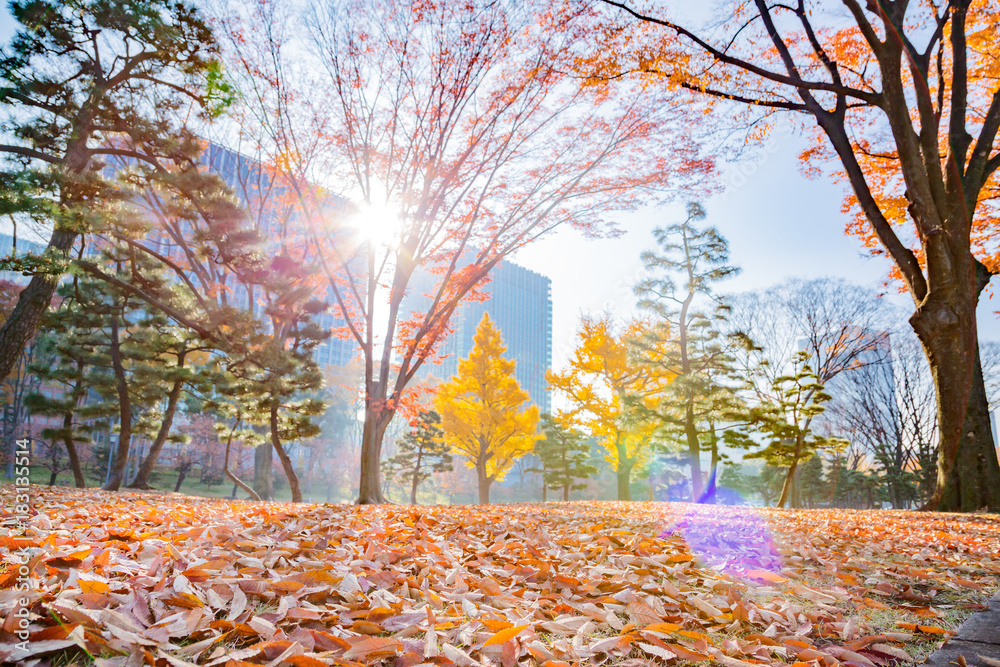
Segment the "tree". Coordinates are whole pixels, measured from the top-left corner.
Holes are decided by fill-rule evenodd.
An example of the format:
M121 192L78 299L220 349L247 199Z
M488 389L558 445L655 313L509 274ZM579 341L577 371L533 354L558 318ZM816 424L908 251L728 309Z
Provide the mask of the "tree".
M0 99L6 112L0 126L11 143L0 145L7 166L0 174L0 213L36 220L52 231L45 257L23 267L34 274L0 331L0 377L7 377L25 345L35 334L70 257L70 249L95 219L116 215L131 196L127 181L139 174L153 180L164 180L172 172L198 173L194 158L201 149L194 135L177 121L183 109L192 105L210 115L213 102L203 93L213 62L212 32L195 8L178 0L146 0L121 4L113 0L13 0L10 13L20 25L10 45L0 52ZM107 156L129 160L135 168L108 177L104 171Z
M647 322L635 320L618 325L609 313L599 317L583 317L577 338L578 342L566 371L548 373L549 386L568 400L571 407L565 412L557 415L558 422L566 427L576 426L597 437L607 452L606 459L617 474L618 500L631 500L630 484L633 471L643 466L649 457L651 440L658 425L635 406L652 407L652 403L671 377L639 359L632 343L642 337L649 327Z
M533 471L543 473L543 502L546 502L546 491L548 487L561 488L563 501L569 501L570 491L587 488L586 483L574 483L596 474L597 468L589 464L590 456L590 447L585 434L578 430L564 427L549 414L541 416L543 437L535 443L534 451L541 461L542 468Z
M448 320L463 299L473 296L497 262L560 225L570 225L593 237L612 231L611 213L669 197L676 187L711 170L693 143L670 134L670 128L690 128L688 108L640 103L631 90L595 91L568 74L576 46L558 30L575 19L542 11L532 4L478 0L468 3L343 0L316 5L310 20L317 68L297 73L278 46L296 41L272 3L253 4L255 25L240 24L232 30L236 68L241 68L259 117L278 119L267 124L267 139L310 214L310 230L346 333L356 341L365 359L365 417L362 441L359 503L382 502L379 468L383 436L412 380L448 332ZM323 163L354 204L350 209L361 237L354 245L345 242L352 234L321 211L322 194L308 182ZM400 306L417 268L439 276L425 310L408 318ZM312 137L327 137L328 143L317 147ZM275 82L271 88L260 86L261 79ZM385 296L389 307L374 306Z
M879 362L847 371L838 378L836 394L823 415L823 421L849 439L853 446L861 447L879 474L876 480L883 485L883 495L896 508L905 508L915 501L927 502L933 492L936 469L934 390L926 360L920 352L918 340L900 333L892 337L892 355Z
M652 312L662 324L651 331L651 337L637 341L645 359L673 377L672 382L665 387L654 413L659 420L681 432L687 447L694 501L703 499L704 485L701 467L701 437L708 435L713 455L710 477L713 490L719 457L715 425L721 421L732 421L737 409L732 388L720 383L729 371L730 360L725 340L714 325L722 301L714 292L712 284L737 274L739 269L728 264L728 244L714 227L701 228L695 223L705 218L704 210L698 204L690 203L685 222L653 230L659 251L647 250L641 256L645 269L653 274L636 285L635 293L640 296L639 307ZM710 302L717 311L716 318L705 315L695 298Z
M476 469L480 504L488 504L491 484L504 478L516 459L531 451L536 440L539 417L539 409L530 403L530 396L520 388L514 376L515 362L502 357L506 349L499 333L486 313L476 330L473 347L467 358L460 360L457 374L449 381L439 386L436 401L445 440L454 453L468 458L468 467Z
M851 205L859 214L855 230L876 253L889 257L916 307L909 319L930 363L937 395L939 443L937 488L930 505L940 510L1000 509L1000 469L993 449L986 396L978 354L976 302L997 266L989 236L997 221L995 197L1000 156L997 141L1000 124L1000 91L995 72L996 11L993 3L968 0L928 3L890 0L868 3L845 0L839 12L826 7L817 13L805 2L771 5L761 0L739 4L721 30L715 25L703 31L681 25L664 16L642 13L617 0L603 0L620 11L602 33L606 40L587 67L596 79L619 79L626 71L652 84L657 81L709 98L772 114L790 111L814 130L818 146L805 154L810 161L835 156L836 172L852 189Z
M431 409L420 412L413 427L398 444L398 453L383 464L390 475L409 485L409 504L417 504L416 495L419 484L436 473L452 471L452 457L444 438L444 432L441 427L441 416Z
M726 437L733 445L749 448L757 448L753 435L759 432L767 439L762 448L745 455L747 459L759 458L765 460L769 465L786 469L785 478L776 507L784 507L791 495L796 472L800 463L807 461L821 451L835 451L844 447L847 443L839 439L820 435L811 430L813 419L825 409L824 403L830 400L816 374L808 365L809 355L804 351L796 355L791 372L776 378L773 383L773 399L758 406L751 422L740 429L727 432Z

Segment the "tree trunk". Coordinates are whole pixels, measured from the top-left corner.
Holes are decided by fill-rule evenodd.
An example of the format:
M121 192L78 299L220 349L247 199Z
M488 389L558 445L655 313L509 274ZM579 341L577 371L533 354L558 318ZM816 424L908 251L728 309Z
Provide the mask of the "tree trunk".
M21 292L13 310L0 329L0 379L6 379L20 358L21 353L38 330L42 317L49 307L61 276L48 274L36 274L25 289ZM48 244L48 249L55 249L66 255L79 235L75 232L60 228L55 228Z
M422 444L418 449L416 462L412 474L410 498L410 505L417 505L416 496L419 480L419 473L422 462L423 446Z
M226 444L226 448L224 458L224 473L234 484L233 490L231 495L231 499L235 499L237 494L237 488L243 489L249 496L258 501L262 500L255 491L248 485L237 477L229 468L229 462L231 445L235 428L239 425L239 421L237 420L230 432Z
M175 485L174 492L178 493L181 487L184 480L185 480L188 468L186 467L180 470L178 478Z
M130 451L131 435L131 403L121 355L118 319L115 315L111 319L111 342L110 349L119 403L119 412L120 426L118 443L109 478L102 490L117 491L121 486Z
M951 472L945 476L942 489L942 461L939 448L938 468L939 486L938 510L967 512L987 508L995 512L1000 510L1000 467L998 463L996 447L993 441L989 409L977 345L973 382L962 433Z
M478 479L478 492L479 504L484 505L488 505L490 502L489 498L490 490L490 486L493 480L489 478L486 472L486 463L485 462L477 463L476 467Z
M798 463L797 457L790 466L783 485L781 494L776 505L777 508L784 508L791 494L793 482Z
M362 438L358 504L382 504L387 502L381 491L380 466L382 441L387 427L392 417L393 413L387 410L377 411L373 409L366 409Z
M58 475L58 471L51 471L50 477L49 479L48 486L54 486L56 483Z
M563 501L569 502L570 487L570 484L566 484L563 488Z
M63 419L63 439L68 455L70 467L73 473L76 488L86 488L86 481L82 470L78 453L72 432L73 412L65 412Z
M626 452L625 447L620 441L617 445L618 466L616 471L617 475L617 489L619 501L631 501L630 486L630 478L633 465L633 461L628 458Z
M926 508L935 510L968 512L984 508L1000 512L1000 470L993 441L978 349L975 312L979 292L990 277L977 261L974 270L969 272L970 284L954 279L930 292L910 319L927 356L934 382L937 401L939 440L936 490ZM970 253L968 260L975 262Z
M692 487L692 499L696 502L703 502L703 497L704 489L701 466L700 453L700 445L696 428L695 419L690 405L689 404L685 417L685 431L688 448L688 453L690 468Z
M253 488L258 497L262 500L270 501L274 499L273 488L273 447L270 441L257 445L254 452L254 479Z
M270 432L271 442L278 456L288 480L293 502L302 503L302 495L298 477L291 461L280 441L279 434L278 405L276 403L271 406L270 413Z
M135 477L128 486L137 489L150 489L149 478L169 435L181 392L184 384L183 380L178 379L174 382L168 397L167 406L155 439L147 455L142 462ZM183 369L186 352L180 352L178 356L176 369Z

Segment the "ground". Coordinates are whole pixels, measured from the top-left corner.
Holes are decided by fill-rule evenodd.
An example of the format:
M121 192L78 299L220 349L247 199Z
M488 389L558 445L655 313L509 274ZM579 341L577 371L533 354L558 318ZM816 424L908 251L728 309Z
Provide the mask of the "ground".
M765 663L872 666L921 660L1000 585L1000 516L828 510L785 511L659 503L559 503L523 505L427 507L266 504L159 494L138 494L31 487L33 517L24 538L0 537L0 619L0 662L27 665L291 665L418 664L589 664L632 665L712 661L731 667ZM13 487L0 487L5 517L2 536L15 526ZM21 619L27 618L28 643L17 645ZM21 558L29 561L30 578L19 580Z

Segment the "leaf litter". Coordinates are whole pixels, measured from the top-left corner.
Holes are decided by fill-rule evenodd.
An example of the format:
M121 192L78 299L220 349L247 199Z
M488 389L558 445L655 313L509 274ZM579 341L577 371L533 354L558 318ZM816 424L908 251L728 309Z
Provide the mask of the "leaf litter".
M1000 585L1000 517L887 511L783 510L662 503L585 502L488 506L356 506L235 502L182 496L33 487L33 515L25 535L10 535L8 518L0 536L0 662L27 666L94 662L101 667L217 665L221 666L418 665L631 665L714 662L730 667L788 663L798 667L877 667L915 662L910 648L915 642L946 639L953 633L942 620L957 601L979 599ZM27 593L17 591L13 576L24 558L30 570ZM907 620L886 628L868 618L891 609ZM18 644L19 619L28 618L29 640ZM0 486L5 506L14 490Z

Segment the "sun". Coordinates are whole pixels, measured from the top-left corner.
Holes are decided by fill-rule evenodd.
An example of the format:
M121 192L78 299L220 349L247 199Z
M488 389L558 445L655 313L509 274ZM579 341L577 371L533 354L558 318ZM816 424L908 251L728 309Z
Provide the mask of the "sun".
M360 238L380 246L389 246L398 242L401 233L404 220L399 211L384 203L364 203L359 207L357 212L354 216L354 225Z

